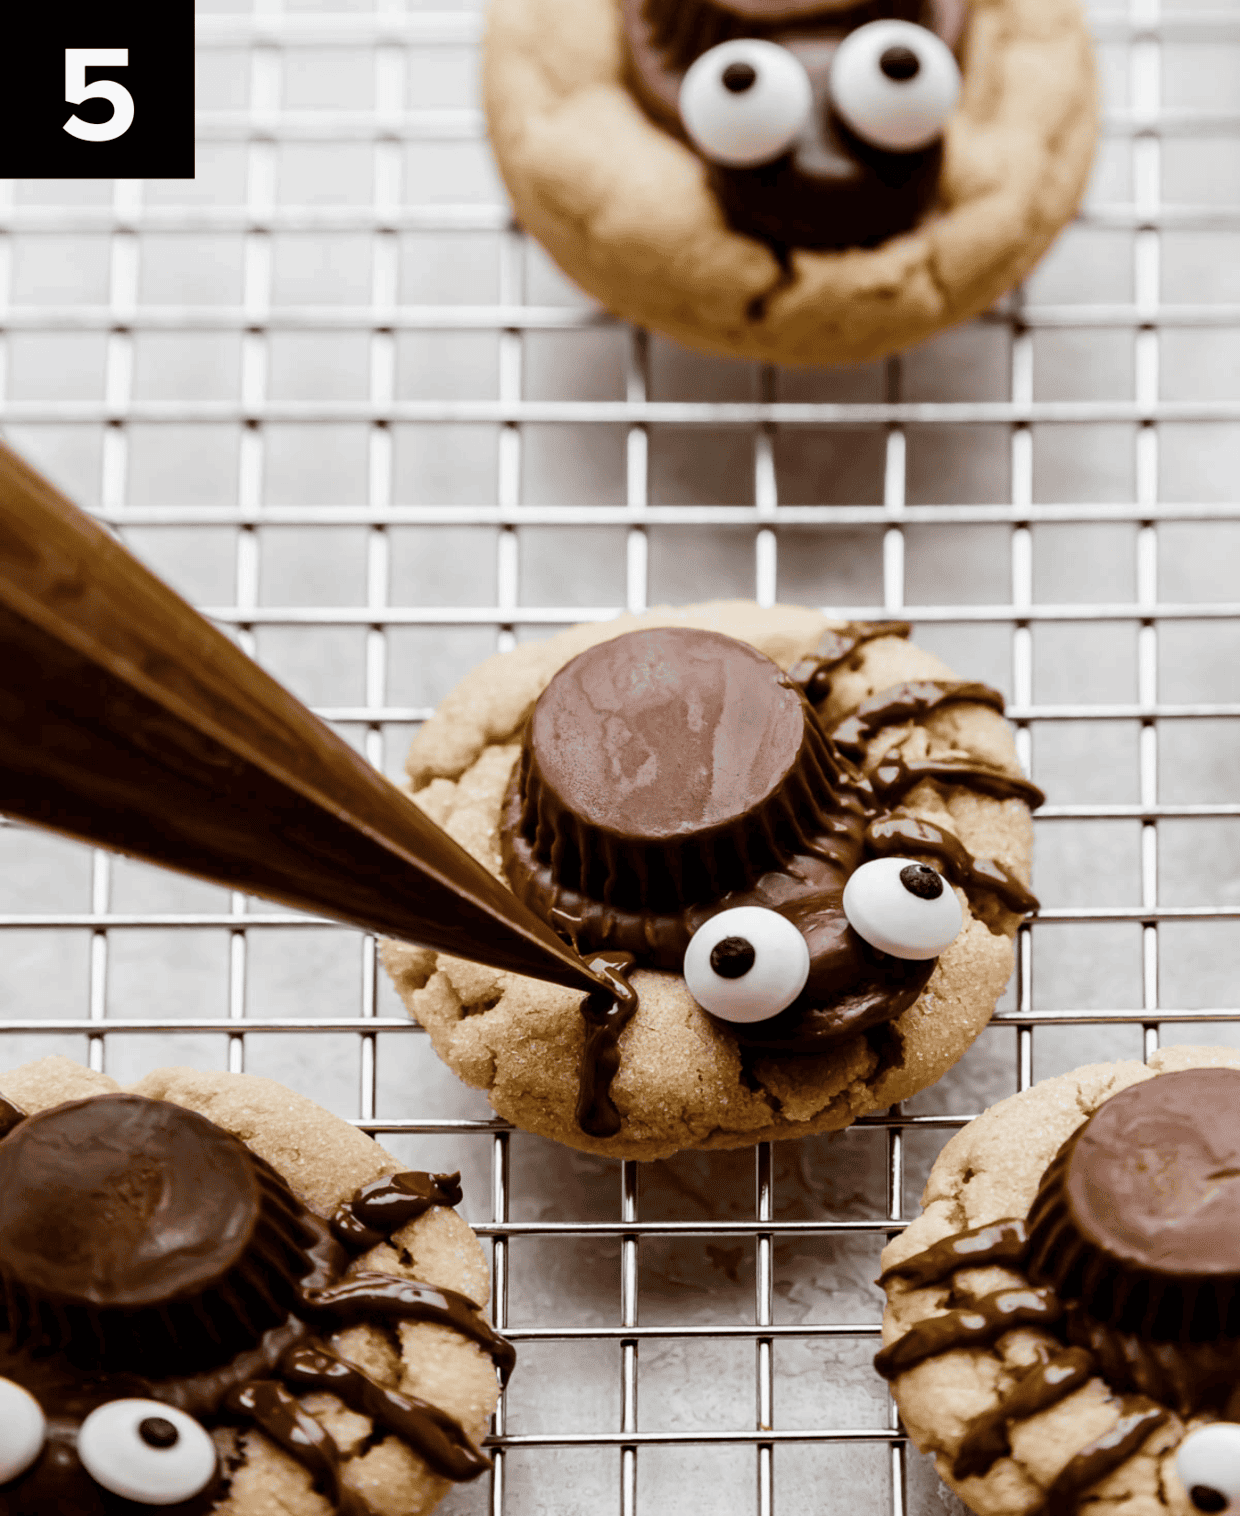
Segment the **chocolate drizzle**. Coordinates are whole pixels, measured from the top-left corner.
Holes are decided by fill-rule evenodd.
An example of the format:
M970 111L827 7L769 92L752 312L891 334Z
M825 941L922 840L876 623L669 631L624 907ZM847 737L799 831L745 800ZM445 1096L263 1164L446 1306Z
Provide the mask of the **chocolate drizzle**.
M907 639L912 631L911 623L902 621L851 622L840 628L829 629L823 633L814 654L797 662L789 671L789 678L802 686L808 700L816 706L826 699L831 691L831 676L840 665L852 658L864 643L888 637Z
M359 1190L352 1200L339 1205L331 1223L332 1235L351 1252L366 1251L378 1245L394 1232L436 1206L455 1207L462 1199L458 1172L450 1175L415 1172L404 1172L379 1179Z
M1168 1410L1141 1396L1124 1396L1120 1403L1120 1418L1115 1427L1089 1444L1073 1457L1047 1491L1041 1510L1044 1516L1059 1516L1060 1512L1074 1508L1079 1495L1124 1463L1171 1414Z
M889 1380L942 1352L989 1345L1016 1325L1063 1330L1064 1306L1051 1287L1023 1287L1003 1289L961 1308L919 1321L875 1356L875 1371ZM959 1480L986 1474L996 1461L1010 1453L1010 1424L1043 1412L1075 1392L1100 1371L1096 1355L1081 1345L1056 1351L1039 1344L1039 1357L992 1409L970 1419L952 1461L952 1477ZM885 1271L881 1280L902 1279L915 1289L938 1284L955 1272L994 1264L1024 1267L1028 1248L1025 1220L1011 1217L945 1238ZM1075 1454L1053 1483L1038 1511L1047 1516L1074 1509L1078 1495L1123 1463L1171 1413L1141 1395L1124 1398L1118 1425Z
M894 1278L900 1278L913 1288L920 1288L941 1282L958 1270L995 1265L1015 1265L1024 1258L1027 1241L1027 1230L1024 1220L1005 1219L945 1237L921 1252L893 1265L884 1271L877 1282L884 1285Z
M515 1349L480 1316L476 1304L461 1293L384 1273L366 1271L327 1288L302 1290L298 1312L313 1321L321 1319L337 1327L364 1319L394 1319L422 1321L449 1327L479 1344L492 1358L500 1372L501 1380L505 1384L515 1363Z
M19 1121L0 1144L0 1280L3 1284L0 1375L30 1389L49 1419L49 1451L28 1471L0 1488L0 1516L40 1516L51 1510L117 1516L146 1509L128 1502L105 1504L76 1457L76 1426L96 1407L123 1398L157 1399L204 1422L252 1422L303 1464L338 1512L359 1516L368 1508L342 1486L343 1461L334 1441L282 1386L326 1387L417 1450L437 1473L454 1480L475 1478L489 1462L450 1415L424 1402L383 1389L309 1336L315 1325L330 1332L358 1321L421 1321L445 1326L486 1350L506 1382L516 1355L465 1295L387 1273L359 1272L343 1278L349 1259L327 1223L300 1204L278 1172L231 1134L174 1103L121 1094L67 1103ZM460 1198L456 1177L400 1173L365 1186L335 1212L334 1225L355 1246L371 1246L429 1208ZM208 1490L166 1509L168 1516L204 1516L227 1492L223 1469Z
M383 1387L318 1343L293 1348L280 1363L285 1380L302 1388L326 1390L415 1448L438 1474L457 1482L475 1479L491 1466L490 1460L473 1445L454 1418L428 1402Z
M843 886L866 857L905 852L934 858L972 899L985 894L1018 914L1036 908L1036 899L998 861L976 858L941 828L889 810L888 793L903 777L885 770L875 787L828 737L807 694L869 639L907 634L907 623L854 624L826 634L816 654L787 675L752 647L716 633L675 626L638 631L591 647L557 672L534 707L501 810L501 853L512 890L583 953L611 952L639 966L679 972L692 934L720 910L751 905L780 912L796 925L810 948L810 973L799 999L767 1022L726 1025L726 1033L754 1052L813 1055L893 1020L914 1004L934 972L935 959L902 960L872 949L850 926L842 909ZM608 1092L619 1061L618 1039L636 1007L626 986L623 999L601 991L582 1002L587 1034L576 1120L586 1134L604 1138L619 1133L623 1121ZM906 684L866 702L862 724L909 719L953 700L1003 704L986 685ZM1041 798L1028 783L962 760L937 765L936 777L1008 796ZM590 968L604 975L604 959L594 957Z
M906 760L899 752L886 755L868 776L875 798L887 805L893 805L918 784L926 780L960 784L999 799L1020 799L1032 810L1045 803L1045 793L1023 777L981 768L967 761L922 759Z
M1079 1348L1071 1348L1040 1359L1022 1376L995 1409L972 1420L953 1460L952 1476L959 1480L986 1473L997 1460L1010 1452L1009 1423L1030 1417L1053 1406L1087 1382L1095 1372L1094 1360L1090 1354Z
M977 1300L970 1305L918 1322L905 1334L881 1350L875 1357L874 1366L882 1378L891 1379L931 1357L956 1348L986 1346L1017 1326L1050 1326L1060 1318L1064 1309L1051 1290L1045 1287L1017 1286L1000 1290Z
M953 704L982 704L1002 714L1006 704L1001 693L986 685L973 682L926 680L902 683L872 695L832 730L831 735L837 747L853 761L860 762L864 756L866 744L885 726L921 721L935 712Z
M340 1450L329 1432L314 1418L305 1412L281 1382L274 1380L256 1380L231 1393L225 1407L239 1418L251 1421L268 1437L309 1471L316 1485L340 1516L368 1516L369 1507L343 1484Z

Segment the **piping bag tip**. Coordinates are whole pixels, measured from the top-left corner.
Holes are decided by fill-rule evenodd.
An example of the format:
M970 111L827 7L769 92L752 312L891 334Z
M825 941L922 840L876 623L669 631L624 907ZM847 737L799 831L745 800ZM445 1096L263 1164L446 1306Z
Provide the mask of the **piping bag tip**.
M4 444L0 443L0 779L4 812L85 841L389 936L586 992L615 989L402 792L224 635Z

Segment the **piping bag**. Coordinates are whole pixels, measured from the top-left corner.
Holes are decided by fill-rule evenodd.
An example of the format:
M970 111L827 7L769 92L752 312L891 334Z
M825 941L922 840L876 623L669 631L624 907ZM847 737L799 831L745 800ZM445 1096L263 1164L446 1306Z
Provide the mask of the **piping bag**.
M385 935L584 991L615 990L384 776L99 526L10 450L0 443L0 811L85 841Z

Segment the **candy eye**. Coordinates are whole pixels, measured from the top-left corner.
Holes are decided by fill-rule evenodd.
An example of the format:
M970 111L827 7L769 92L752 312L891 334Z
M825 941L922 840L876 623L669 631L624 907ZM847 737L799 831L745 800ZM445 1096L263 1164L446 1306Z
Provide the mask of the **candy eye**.
M685 74L679 96L679 109L684 129L705 158L725 166L746 167L773 161L787 151L800 134L808 118L812 102L812 85L803 64L788 50L765 40L742 38L720 44L697 58Z
M891 152L913 152L924 148L940 137L960 91L960 72L950 49L937 35L925 28L904 20L881 20L860 27L846 36L831 59L830 88L833 108L856 135L873 146Z
M78 1429L77 1454L88 1474L105 1490L139 1504L154 1506L172 1505L189 1499L204 1489L216 1475L217 1459L214 1442L197 1420L178 1409L153 1400L129 1399L107 1403L89 1414Z
M1211 1513L1240 1511L1240 1442L1240 1425L1219 1422L1202 1427L1189 1434L1179 1447L1176 1458L1176 1471L1195 1510Z
M804 937L788 919L773 911L758 907L737 907L710 918L692 937L684 959L684 977L688 988L700 1005L714 1016L736 1023L752 1023L770 1019L791 1004L805 987L810 967L809 949Z
M46 1421L42 1410L35 1398L25 1389L11 1380L0 1378L0 1486L16 1478L33 1464L42 1450L46 1433Z
M850 876L843 891L843 910L851 926L867 943L883 952L902 959L917 960L935 957L955 939L962 925L962 911L954 891L934 869L906 858L885 857L865 863Z

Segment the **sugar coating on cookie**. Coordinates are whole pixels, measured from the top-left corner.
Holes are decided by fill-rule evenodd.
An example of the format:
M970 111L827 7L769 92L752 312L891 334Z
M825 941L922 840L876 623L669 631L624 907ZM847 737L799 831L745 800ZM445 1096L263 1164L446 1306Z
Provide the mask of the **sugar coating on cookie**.
M167 1510L173 1516L251 1516L275 1508L290 1515L399 1516L431 1510L452 1482L476 1478L490 1465L478 1441L514 1354L479 1313L487 1293L486 1266L474 1235L452 1208L461 1199L455 1176L403 1173L371 1139L273 1082L249 1076L160 1070L129 1091L62 1058L47 1058L0 1076L0 1275L7 1312L0 1340L0 1512Z
M584 627L492 660L466 678L414 742L409 762L414 798L497 875L504 876L504 808L513 806L522 732L542 693L573 658L620 635L664 628L720 634L755 649L800 726L835 728L870 700L869 727L850 736L859 760L829 759L876 806L869 775L885 763L891 785L880 811L892 824L885 837L870 825L878 850L907 852L951 873L964 928L936 961L904 962L875 953L891 983L909 983L902 1005L874 985L856 1028L833 1018L830 997L800 1003L764 1027L737 1027L707 1014L687 988L678 967L693 930L737 897L666 901L659 921L638 910L632 931L672 943L665 958L632 973L639 1009L615 1039L616 1069L608 1090L620 1122L609 1135L582 1129L578 1119L585 1033L579 995L390 943L384 959L409 1009L428 1028L437 1051L462 1078L487 1090L494 1108L516 1124L590 1150L653 1158L691 1146L728 1146L839 1128L930 1083L955 1062L988 1020L1011 967L1011 937L1031 899L1025 889L1031 836L1028 801L1038 796L1020 774L998 695L982 686L962 686L938 660L909 643L904 624L837 628L816 612L722 602ZM581 819L561 797L543 809L545 835L532 822L530 850ZM618 885L604 915L615 931L581 946L633 947ZM840 936L839 895L851 861L814 907L817 925ZM837 844L858 861L868 823L863 802L850 800L852 818ZM585 895L561 872L549 907L581 920ZM572 863L577 887L607 894L603 877L579 859ZM958 847L961 859L989 861L985 878L966 878L948 858ZM756 891L786 876L768 863ZM819 967L837 974L845 960L827 955ZM803 739L790 737L783 774ZM773 769L765 793L777 795L781 783ZM787 900L751 902L791 911ZM807 887L788 877L781 890ZM559 781L538 771L544 788Z
M1240 1319L1235 1315L1240 1253L1234 1221L1240 1137L1234 1118L1240 1084L1240 1055L1228 1049L1177 1047L1158 1051L1148 1064L1093 1065L1050 1080L995 1105L946 1145L927 1182L922 1216L884 1250L884 1346L877 1359L917 1446L934 1455L939 1474L979 1516L1089 1507L1140 1516L1225 1510L1240 1487Z

